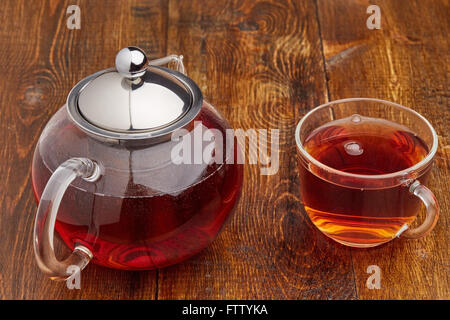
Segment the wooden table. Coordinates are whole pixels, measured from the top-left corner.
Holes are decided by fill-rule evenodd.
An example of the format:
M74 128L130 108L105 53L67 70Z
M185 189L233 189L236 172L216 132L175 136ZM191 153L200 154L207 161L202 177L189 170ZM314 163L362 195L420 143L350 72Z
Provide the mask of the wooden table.
M448 129L449 121L449 1L394 0L376 2L381 10L381 30L366 28L367 7L374 2L361 0L261 1L248 0L236 1L44 1L2 0L0 13L0 175L2 182L0 197L0 299L410 299L449 299L449 174L450 154ZM38 269L32 252L32 229L36 206L31 189L30 168L34 148L42 130L49 119L64 102L71 87L83 77L113 65L115 55L119 49L128 45L136 45L146 50L152 59L173 53L184 54L188 74L198 83L207 99L221 111L235 128L280 129L280 169L277 175L262 176L257 165L246 165L242 198L233 217L213 244L196 257L184 263L160 270L145 272L123 272L90 265L82 272L82 290L68 290L64 284L48 280ZM300 118L309 110L322 103L340 98L361 96L386 99L411 107L428 118L438 132L440 145L429 185L439 200L442 215L434 231L427 237L416 241L396 240L372 250L352 249L336 244L318 232L308 219L299 199L299 182L295 154L294 129ZM68 29L66 9L70 4L78 4L81 10L81 29ZM382 272L381 289L367 289L368 265L378 265Z

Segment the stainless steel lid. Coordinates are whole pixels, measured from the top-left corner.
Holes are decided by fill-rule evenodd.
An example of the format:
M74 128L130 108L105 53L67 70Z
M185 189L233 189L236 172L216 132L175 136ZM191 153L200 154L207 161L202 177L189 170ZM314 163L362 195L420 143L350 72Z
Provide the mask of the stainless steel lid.
M191 79L184 75L184 68L181 57L174 55L149 62L143 51L136 47L129 47L120 50L116 57L116 67L104 70L87 77L78 83L69 94L67 104L69 113L73 120L84 130L93 134L108 138L129 140L154 138L168 135L172 132L189 124L198 114L202 105L202 95L200 89ZM178 71L156 66L176 61Z

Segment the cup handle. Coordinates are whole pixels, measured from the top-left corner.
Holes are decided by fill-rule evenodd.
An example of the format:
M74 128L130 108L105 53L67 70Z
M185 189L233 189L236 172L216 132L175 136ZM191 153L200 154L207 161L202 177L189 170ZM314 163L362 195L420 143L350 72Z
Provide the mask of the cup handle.
M53 242L55 222L59 207L64 194L71 182L80 177L87 181L92 182L96 181L100 176L101 171L99 165L93 161L85 158L71 158L59 166L51 176L42 194L38 207L34 225L34 231L33 238L35 255L39 268L53 280L65 280L71 276L74 272L69 272L68 268L75 270L72 266L78 267L80 272L89 262L93 256L89 249L81 245L77 245L69 257L62 261L57 260L54 250Z
M407 228L401 235L402 237L410 239L417 239L425 236L433 229L437 222L439 215L439 207L436 199L433 193L426 187L417 180L409 186L409 191L422 200L425 205L426 209L426 216L425 220L419 227L412 229Z

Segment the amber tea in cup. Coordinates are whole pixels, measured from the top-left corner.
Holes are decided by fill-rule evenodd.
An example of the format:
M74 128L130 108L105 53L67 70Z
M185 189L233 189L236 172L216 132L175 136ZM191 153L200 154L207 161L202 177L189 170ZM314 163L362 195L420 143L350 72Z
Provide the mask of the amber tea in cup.
M305 209L312 222L326 235L343 244L358 247L370 247L384 243L402 234L415 238L425 235L435 225L437 218L437 204L431 192L420 183L426 182L431 162L437 142L434 131L427 121L414 111L392 103L374 99L345 99L321 106L308 113L299 124L296 135L300 158L299 170L302 201ZM429 206L427 219L421 227L414 229L409 229L421 207L421 199Z

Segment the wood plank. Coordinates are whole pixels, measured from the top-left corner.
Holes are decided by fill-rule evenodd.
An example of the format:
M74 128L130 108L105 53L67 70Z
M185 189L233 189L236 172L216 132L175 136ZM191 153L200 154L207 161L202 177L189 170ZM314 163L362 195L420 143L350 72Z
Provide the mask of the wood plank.
M448 195L449 185L449 133L448 56L449 10L448 1L383 1L379 3L382 18L380 30L369 30L366 26L366 8L374 2L364 0L340 1L318 0L318 7L330 96L331 100L350 97L374 97L393 101L412 108L426 117L432 124L439 135L440 145L429 184L430 189L434 191L441 208L440 220L432 233L425 238L416 241L396 240L377 248L365 250L352 249L352 257L359 299L446 299L450 298L448 271L448 249L449 226L448 213L450 206ZM381 290L369 290L366 286L366 279L370 276L366 272L368 265L378 265L382 271Z
M294 133L296 123L306 111L326 100L325 82L314 2L296 1L171 1L169 8L168 53L184 54L188 74L199 84L207 99L225 115L233 128L280 129L280 170L275 176L262 176L258 165L246 165L242 198L234 216L211 247L195 258L176 266L160 270L158 299L309 299L352 298L356 297L349 249L339 247L318 233L309 221L300 203Z
M120 299L138 298L154 299L156 291L156 272L122 272L91 265L83 272L81 282L82 290L68 290L64 283L56 283L46 278L37 267L32 249L32 230L36 208L31 188L30 174L33 151L43 127L56 110L64 104L68 93L74 84L84 77L97 71L114 65L115 55L119 49L131 44L143 47L151 57L164 56L166 52L167 4L163 1L76 1L81 10L81 30L69 30L66 26L66 8L75 1L24 1L2 1L0 32L1 45L0 50L0 134L1 138L0 155L0 175L4 181L0 197L1 211L0 228L2 248L0 252L0 298L17 299Z

